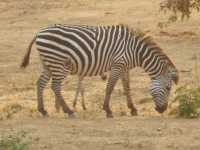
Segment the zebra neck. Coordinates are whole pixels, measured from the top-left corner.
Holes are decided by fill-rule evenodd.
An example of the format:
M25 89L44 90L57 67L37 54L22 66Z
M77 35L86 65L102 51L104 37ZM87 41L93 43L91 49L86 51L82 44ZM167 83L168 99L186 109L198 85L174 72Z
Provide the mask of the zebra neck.
M162 57L164 56L157 53L157 52L158 51L153 48L146 46L145 45L141 46L142 44L136 48L133 52L132 67L139 67L143 69L149 76L152 80L158 77L163 74L163 70L165 70L167 65L165 57ZM155 52L156 51L156 54Z
M164 74L163 70L166 70L166 63L161 60L159 61L152 60L148 63L150 64L143 65L141 66L149 76L151 79L152 80L154 80L160 78L162 76L164 76Z

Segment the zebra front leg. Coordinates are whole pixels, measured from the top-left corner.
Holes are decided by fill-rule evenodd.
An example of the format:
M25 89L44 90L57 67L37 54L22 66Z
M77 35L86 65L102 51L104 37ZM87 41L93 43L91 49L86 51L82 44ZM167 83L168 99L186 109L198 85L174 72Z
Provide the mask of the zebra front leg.
M105 99L104 101L103 108L106 112L107 119L108 118L113 118L112 112L109 105L110 101L110 98L113 90L121 74L121 69L117 68L116 69L114 68L112 69L111 70L111 71L108 81L106 89Z
M53 78L52 80L52 84L51 87L55 95L56 102L57 101L58 101L62 108L64 112L64 113L68 113L69 117L72 118L74 117L74 113L68 106L65 102L63 97L61 93L61 84L63 79L57 79Z
M130 110L131 108L131 115L137 115L137 110L134 105L132 101L132 99L130 93L130 85L129 72L128 71L122 74L122 82L124 90L124 94L126 95L127 101L127 105Z
M50 75L47 70L45 73L45 70L39 78L37 82L37 98L38 104L37 108L40 113L45 117L49 116L48 115L47 111L44 109L43 96L43 91L47 84L50 78Z

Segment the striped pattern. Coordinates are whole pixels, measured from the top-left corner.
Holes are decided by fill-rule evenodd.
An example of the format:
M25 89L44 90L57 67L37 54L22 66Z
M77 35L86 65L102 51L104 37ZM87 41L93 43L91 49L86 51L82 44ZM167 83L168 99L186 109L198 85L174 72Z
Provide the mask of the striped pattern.
M44 71L38 81L38 109L44 116L48 113L44 110L42 92L50 77L52 80L52 88L59 103L62 107L64 112L68 113L70 117L73 113L66 104L61 94L61 85L62 81L66 76L68 74L76 74L80 77L89 76L101 75L102 73L110 71L110 76L108 80L103 108L106 112L107 117L112 117L112 112L109 105L110 97L113 89L118 79L121 78L127 99L127 103L132 115L136 115L137 111L132 102L130 94L129 77L129 70L135 67L142 67L149 75L152 80L150 91L155 101L157 112L163 112L166 108L167 100L170 90L165 90L172 81L178 82L178 72L177 70L169 58L165 55L161 49L150 37L142 36L134 32L125 25L101 26L68 25L61 25L57 24L43 29L38 33L31 43L27 53L22 64L22 67L27 66L32 44L36 41L36 46L39 52L43 66ZM165 91L160 97L161 90Z

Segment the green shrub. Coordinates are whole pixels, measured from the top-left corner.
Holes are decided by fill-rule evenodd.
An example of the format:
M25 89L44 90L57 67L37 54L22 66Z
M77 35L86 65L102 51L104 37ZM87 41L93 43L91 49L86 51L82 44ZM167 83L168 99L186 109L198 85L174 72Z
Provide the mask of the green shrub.
M174 102L178 102L179 104L177 111L177 115L180 117L191 118L196 118L200 116L200 88L198 87L194 87L187 85L186 85L177 89L175 93L176 93L176 96Z

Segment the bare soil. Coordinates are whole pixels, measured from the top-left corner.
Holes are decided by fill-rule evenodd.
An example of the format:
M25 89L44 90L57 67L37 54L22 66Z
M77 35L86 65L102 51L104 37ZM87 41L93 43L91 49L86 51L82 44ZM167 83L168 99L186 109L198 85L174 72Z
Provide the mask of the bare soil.
M73 150L115 150L119 149L148 150L200 150L200 119L183 119L177 118L170 114L178 104L171 103L175 96L174 91L180 86L190 82L195 82L194 78L199 75L194 68L196 57L200 58L200 18L198 13L194 13L188 21L175 23L171 26L162 30L157 27L158 22L167 18L159 12L159 0L126 0L122 1L118 0L73 0L60 0L56 1L52 0L37 0L33 1L29 0L14 1L10 0L0 0L0 22L1 24L0 33L0 135L9 132L25 130L34 140L29 144L29 148L35 150L45 149L52 150L64 150L68 149ZM79 101L76 111L77 119L69 120L62 112L56 113L54 106L54 97L52 92L48 86L45 92L45 105L51 117L43 119L36 109L36 94L35 83L40 73L41 69L37 51L34 49L32 50L30 66L25 70L21 70L19 66L29 43L39 29L55 23L68 24L79 24L102 25L124 23L136 29L140 29L148 33L158 42L165 52L173 61L180 71L180 82L178 86L174 86L169 100L170 104L169 109L165 113L161 115L155 112L153 102L148 92L149 77L140 69L135 69L131 71L131 93L135 104L139 112L139 116L135 117L131 117L127 108L120 81L112 94L112 108L115 118L113 119L106 119L102 107L103 100L106 82L102 81L97 77L85 78L84 82L86 103L88 110L83 112ZM69 76L63 86L63 94L67 103L71 108L75 92L77 80L77 76Z

